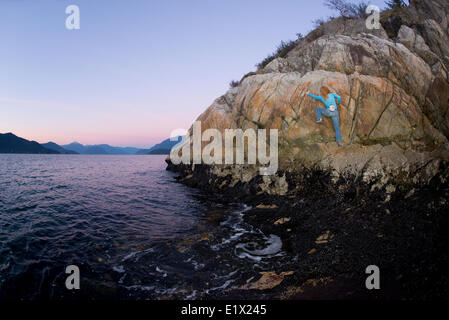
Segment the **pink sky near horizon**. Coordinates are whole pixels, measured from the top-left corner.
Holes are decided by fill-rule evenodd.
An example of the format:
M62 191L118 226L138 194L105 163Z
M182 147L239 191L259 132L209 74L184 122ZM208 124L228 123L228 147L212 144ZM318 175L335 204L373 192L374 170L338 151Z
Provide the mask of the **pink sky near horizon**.
M107 108L110 112L101 112L102 108L80 107L74 105L58 103L53 103L31 100L0 98L0 109L5 117L0 118L0 133L10 132L20 137L41 143L52 142L62 145L77 142L85 145L102 144L109 144L113 146L148 148L170 137L172 131L178 129L188 129L196 118L188 112L178 112L176 117L170 114L158 113L149 108L119 104L113 107L110 104ZM39 124L35 122L35 109L39 110L40 116ZM8 114L11 107L21 112ZM47 119L44 114L52 114ZM72 121L67 121L68 117Z

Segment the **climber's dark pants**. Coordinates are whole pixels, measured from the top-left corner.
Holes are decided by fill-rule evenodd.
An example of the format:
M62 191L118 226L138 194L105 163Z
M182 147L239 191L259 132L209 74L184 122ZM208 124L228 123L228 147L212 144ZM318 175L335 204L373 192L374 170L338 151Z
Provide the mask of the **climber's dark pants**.
M333 125L336 135L336 142L341 143L342 141L339 122L339 113L336 109L336 111L331 111L327 109L323 108L316 108L317 121L321 121L323 115L332 119Z

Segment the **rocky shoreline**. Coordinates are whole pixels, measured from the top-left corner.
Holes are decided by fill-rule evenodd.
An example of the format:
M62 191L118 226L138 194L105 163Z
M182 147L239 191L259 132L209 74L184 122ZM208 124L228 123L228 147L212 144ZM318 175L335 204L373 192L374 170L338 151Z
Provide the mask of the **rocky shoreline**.
M244 221L268 234L279 235L283 244L282 249L295 259L270 273L251 280L245 289L245 282L229 289L204 296L208 299L404 299L428 300L449 298L449 277L447 271L449 266L448 237L449 218L448 185L435 182L411 189L372 189L372 185L356 179L349 184L342 181L334 183L331 176L321 171L310 171L305 174L301 190L292 190L283 196L260 193L260 177L248 183L238 183L230 188L222 189L218 188L228 177L211 176L207 166L196 166L194 175L189 173L188 167L173 166L169 164L167 169L178 172L178 180L182 183L209 192L211 199L222 202L242 202L252 207L243 216ZM365 287L365 267L375 264L381 269L381 290L368 291ZM295 177L281 172L286 178L287 184L292 185Z
M221 165L222 161L210 166L194 164L172 164L169 159L167 169L178 173L180 182L209 192L217 201L240 202L250 205L252 209L244 212L244 220L269 234L281 237L283 247L294 259L279 269L212 297L217 298L260 298L260 286L266 298L371 298L416 299L449 298L448 258L449 127L449 4L442 0L413 0L408 6L382 12L379 30L367 30L364 19L334 18L321 25L304 37L296 40L285 54L275 56L271 62L246 75L223 95L215 100L197 120L201 123L201 130L215 129L222 133L229 129L278 131L278 170L275 175L260 176L257 165ZM325 118L322 124L315 123L317 103L306 94L320 92L324 86L342 98L338 108L343 147L337 147L332 122ZM368 292L365 288L365 268L370 265L377 265L381 271L382 290ZM212 151L203 139L197 139L198 153ZM191 149L192 139L187 139L174 153ZM186 151L184 159L192 159L192 155ZM266 283L270 281L276 285L271 289ZM193 126L187 136L194 136Z

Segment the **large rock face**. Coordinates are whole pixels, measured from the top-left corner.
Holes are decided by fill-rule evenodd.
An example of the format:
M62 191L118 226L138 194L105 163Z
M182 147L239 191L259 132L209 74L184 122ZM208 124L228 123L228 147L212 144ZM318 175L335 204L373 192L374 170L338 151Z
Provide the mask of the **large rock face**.
M298 42L297 46L284 58L275 59L263 69L243 78L240 84L215 101L199 118L202 123L202 129L216 128L222 131L228 128L279 129L279 151L280 171L276 178L257 179L262 186L258 191L284 194L296 188L281 183L286 173L299 174L305 169L326 170L336 181L342 177L359 177L365 182L380 188L390 183L411 184L424 184L435 178L444 182L447 175L446 162L449 158L448 148L449 128L449 88L448 79L449 59L449 4L446 0L436 1L414 1L406 8L382 14L383 29L370 31L366 28L363 20L350 20L336 19L322 26ZM341 96L340 119L344 148L337 148L331 120L325 118L324 125L315 124L315 109L320 104L306 95L307 90L318 95L321 85L326 85ZM240 181L247 182L257 178L257 170L246 167L216 167L207 169L213 177L232 175L231 179L220 180L220 187L233 186ZM196 175L193 167L169 165L171 169L187 171Z

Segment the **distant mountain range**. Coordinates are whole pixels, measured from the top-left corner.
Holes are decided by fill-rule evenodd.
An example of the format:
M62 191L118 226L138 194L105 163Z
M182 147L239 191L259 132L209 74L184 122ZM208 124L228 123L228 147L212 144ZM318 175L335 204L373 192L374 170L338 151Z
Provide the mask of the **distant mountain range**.
M30 141L19 137L11 133L4 134L0 134L0 153L19 153L42 154L68 154L113 155L148 155L169 154L172 147L183 139L180 135L175 142L167 139L149 149L141 149L133 147L114 147L106 144L92 145L83 145L77 142L61 146L53 142L41 144L35 141Z
M69 150L65 149L57 144L53 142L47 142L49 143L42 144L40 145L47 149L49 149L55 151L56 151L61 154L77 154L79 153L71 150Z
M172 147L182 140L182 136L178 136L174 142L169 139L167 139L149 149L141 149L133 147L114 147L106 144L94 145L83 145L77 142L62 146L63 149L68 150L81 154L101 154L124 155L158 155L169 154Z
M81 154L100 154L123 155L133 155L142 149L131 147L114 147L106 144L94 145L83 145L77 142L72 143L67 145L63 145L62 148L68 150Z

